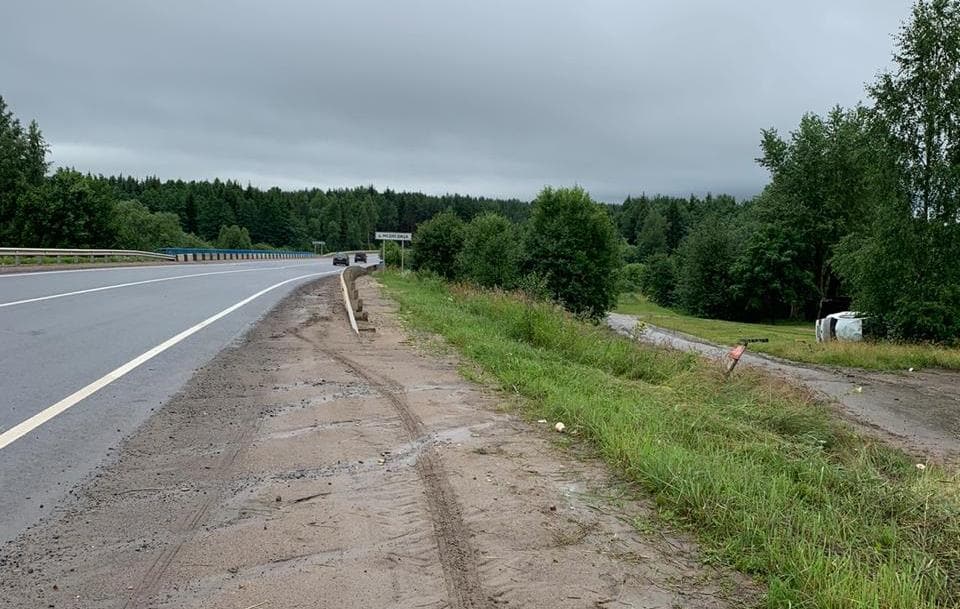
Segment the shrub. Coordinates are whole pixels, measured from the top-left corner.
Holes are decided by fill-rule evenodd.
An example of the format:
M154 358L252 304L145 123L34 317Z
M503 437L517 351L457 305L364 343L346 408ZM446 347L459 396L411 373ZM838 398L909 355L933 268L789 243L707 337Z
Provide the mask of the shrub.
M519 279L517 285L517 289L530 300L543 302L552 301L552 294L546 280L543 276L536 273L528 273Z
M622 242L621 247L621 257L624 263L639 263L643 261L643 257L640 250L637 246Z
M900 202L898 206L891 204L879 208L867 231L861 235L850 235L841 242L833 261L852 296L854 309L880 318L890 338L905 340L923 340L949 343L956 342L960 331L960 291L955 286L960 283L960 229L955 225L935 226L911 215L906 203Z
M687 312L700 317L726 318L730 316L734 309L733 277L731 269L736 259L736 247L734 234L720 222L704 222L682 242L678 252L678 259L676 296L677 304Z
M29 244L35 247L99 247L114 240L114 200L112 190L102 182L69 169L61 169L38 185L29 189L18 199L16 215L9 227L11 242Z
M217 248L226 249L248 250L252 248L252 243L248 229L234 224L229 226L221 226L216 244Z
M464 238L464 222L451 211L445 211L420 224L413 236L413 254L412 267L416 270L425 270L434 272L448 280L455 279L458 275L458 259L463 246Z
M676 270L673 258L663 254L659 254L651 257L644 267L640 280L640 291L652 301L662 306L674 305L676 285Z
M516 285L519 272L518 266L521 253L516 227L503 216L495 213L486 213L475 217L465 228L463 247L460 254L459 265L464 278L484 287L499 287L509 289Z
M918 301L905 298L897 301L895 309L886 315L891 333L895 338L924 341L947 342L955 341L960 334L960 304L955 297L951 303L947 298L931 301Z
M185 233L182 229L177 215L169 212L150 212L139 200L119 201L115 206L113 218L113 231L115 235L115 246L121 249L152 251L165 247L209 247L206 243L193 235Z
M624 265L619 271L618 275L619 281L619 292L633 292L642 291L642 281L645 270L645 265L640 263L630 263Z
M552 296L571 312L593 318L599 318L614 305L617 297L617 270L620 266L620 243L614 225L605 209L593 201L581 187L554 189L548 187L541 192L533 203L526 241L525 254L528 272L535 272L544 278Z
M394 241L388 241L384 243L384 263L388 266L393 266L399 268L401 265L401 248L400 244ZM408 257L405 263L409 263L409 254L404 254Z

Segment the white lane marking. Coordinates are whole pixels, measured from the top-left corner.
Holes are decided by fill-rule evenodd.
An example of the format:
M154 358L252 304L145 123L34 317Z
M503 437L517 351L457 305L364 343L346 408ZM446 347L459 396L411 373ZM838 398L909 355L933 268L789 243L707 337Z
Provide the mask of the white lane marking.
M182 279L214 275L230 274L271 270L280 270L303 265L285 265L287 266L263 267L225 271L216 271L150 279L111 285L43 296L4 303L0 303L0 308L9 307L90 293L114 289Z
M170 338L77 391L6 431L0 434L0 449L2 449L70 408L143 364L168 349L261 296L283 285L306 278L336 274L334 270L303 275L282 281L266 288L246 298Z
M127 271L144 269L167 268L174 268L177 266L192 265L197 263L186 263L178 264L173 263L169 264L145 265L110 266L105 268L94 268L23 272L21 273L15 272L0 273L0 280L5 279L12 279L31 276L71 273L118 271ZM268 260L252 260L240 262L226 262L208 261L200 264L207 264L221 266L243 266L270 263L274 263L276 259ZM321 259L327 259L331 256L321 256L319 257L304 259L304 264Z

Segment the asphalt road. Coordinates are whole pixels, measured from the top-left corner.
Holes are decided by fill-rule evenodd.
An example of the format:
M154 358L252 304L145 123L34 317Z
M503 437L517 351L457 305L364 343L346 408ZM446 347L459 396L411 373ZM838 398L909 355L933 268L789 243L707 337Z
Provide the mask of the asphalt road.
M61 271L0 275L0 543L7 541L55 510L72 488L110 457L118 443L165 403L201 366L237 338L293 289L307 281L339 273L329 258Z

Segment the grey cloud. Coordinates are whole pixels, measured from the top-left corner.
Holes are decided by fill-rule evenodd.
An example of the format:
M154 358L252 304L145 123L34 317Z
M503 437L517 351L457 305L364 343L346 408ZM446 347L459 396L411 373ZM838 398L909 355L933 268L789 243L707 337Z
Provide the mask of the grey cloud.
M53 146L54 162L95 172L191 178L234 178L263 185L336 187L372 183L376 186L531 198L542 185L579 183L602 199L619 200L629 193L731 192L744 197L760 190L767 176L754 164L760 130L771 125L788 132L804 112L857 103L864 95L862 86L889 63L893 33L910 8L903 0L817 0L806 3L689 1L374 1L127 1L13 0L4 6L4 36L0 38L0 91L22 119L37 118Z

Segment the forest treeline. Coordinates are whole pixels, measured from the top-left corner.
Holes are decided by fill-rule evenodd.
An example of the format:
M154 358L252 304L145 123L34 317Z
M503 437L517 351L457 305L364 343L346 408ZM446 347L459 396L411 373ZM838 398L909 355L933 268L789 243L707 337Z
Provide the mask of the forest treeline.
M483 212L496 212L515 222L524 221L530 205L521 201L457 195L436 196L413 192L379 191L372 187L330 190L310 189L287 191L277 188L263 189L230 181L190 181L122 176L95 176L60 167L48 175L48 147L35 120L24 127L0 96L0 244L9 246L114 248L154 250L164 247L280 247L299 250L313 250L312 241L325 241L327 250L364 248L372 245L375 230L412 232L417 225L444 210L452 210L466 221Z

